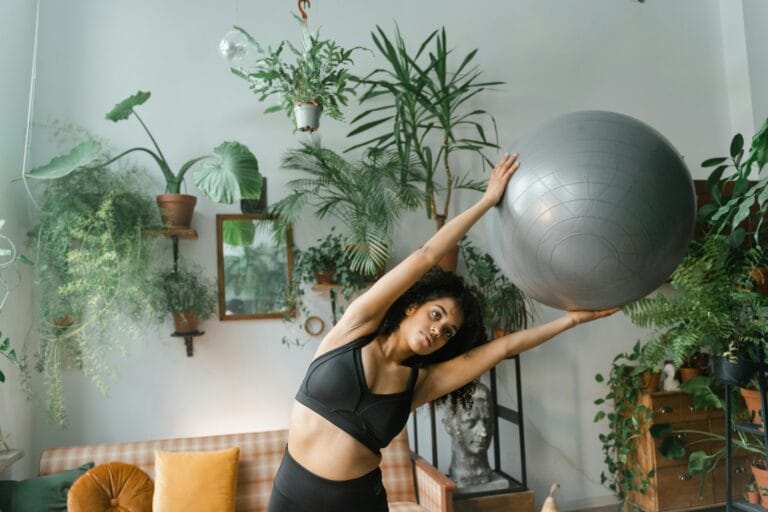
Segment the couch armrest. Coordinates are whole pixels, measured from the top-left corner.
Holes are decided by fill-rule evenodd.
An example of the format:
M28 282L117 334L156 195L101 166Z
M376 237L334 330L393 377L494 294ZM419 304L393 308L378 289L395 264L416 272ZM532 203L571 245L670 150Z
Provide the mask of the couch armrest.
M431 512L453 512L453 494L456 488L456 484L426 460L412 453L414 461L414 468L419 504L423 507Z

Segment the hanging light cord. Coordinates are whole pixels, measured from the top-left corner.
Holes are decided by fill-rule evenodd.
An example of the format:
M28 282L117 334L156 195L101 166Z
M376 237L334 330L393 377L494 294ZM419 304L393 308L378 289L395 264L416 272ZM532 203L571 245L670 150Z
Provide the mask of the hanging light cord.
M35 200L31 193L25 174L31 145L31 130L34 105L34 97L36 81L37 58L39 34L40 0L37 0L36 7L35 27L30 82L28 105L27 122L25 137L23 158L21 171L24 184L28 195L37 208L41 208Z

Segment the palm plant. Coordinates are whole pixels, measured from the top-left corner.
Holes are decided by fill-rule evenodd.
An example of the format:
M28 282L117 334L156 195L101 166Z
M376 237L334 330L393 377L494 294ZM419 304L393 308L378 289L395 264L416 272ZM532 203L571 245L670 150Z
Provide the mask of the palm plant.
M469 179L469 172L459 175L452 168L452 154L466 152L480 157L480 163L493 165L483 151L498 148L495 118L483 109L473 108L472 103L480 93L503 82L480 82L480 70L472 62L478 50L470 51L455 69L451 69L449 61L452 57L448 44L445 29L434 31L423 41L415 54L410 54L398 29L391 40L378 25L377 32L371 34L375 45L387 61L389 68L378 68L360 81L369 88L361 96L361 103L385 100L385 105L378 104L357 116L351 123L358 125L347 135L352 136L380 131L376 135L351 147L347 151L362 147L373 147L381 149L395 149L400 158L402 182L415 179L423 183L424 204L428 218L435 218L438 228L446 221L454 189L484 190L484 182ZM493 128L494 139L490 139L480 119L487 119ZM415 174L410 158L416 158L420 172ZM438 170L442 167L444 179L438 180ZM439 195L443 198L442 206L437 205ZM436 150L430 145L436 142Z
M349 255L352 270L372 277L383 269L390 253L392 231L402 212L419 207L422 196L413 182L412 173L404 183L400 177L401 162L397 154L391 151L370 151L361 162L349 162L333 151L316 144L303 143L301 147L287 152L282 161L283 168L305 172L307 176L286 183L290 193L273 207L277 219L275 223L276 232L285 234L287 226L296 222L305 206L312 206L320 219L330 215L341 221L346 228L344 236L344 245Z

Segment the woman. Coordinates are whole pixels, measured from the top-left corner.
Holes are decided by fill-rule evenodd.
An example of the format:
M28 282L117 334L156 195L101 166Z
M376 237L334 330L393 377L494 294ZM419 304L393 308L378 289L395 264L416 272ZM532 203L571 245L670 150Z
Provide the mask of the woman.
M485 193L477 203L444 225L431 239L376 282L370 289L351 303L342 317L321 342L297 395L289 427L288 446L273 486L268 512L333 512L348 511L386 512L388 508L379 468L381 449L404 428L410 412L423 404L460 390L505 358L537 346L563 331L581 323L612 314L619 309L600 311L572 311L552 322L485 343L479 305L476 299L457 276L444 271L430 270L501 197L510 178L518 167L517 156L507 154L493 170Z

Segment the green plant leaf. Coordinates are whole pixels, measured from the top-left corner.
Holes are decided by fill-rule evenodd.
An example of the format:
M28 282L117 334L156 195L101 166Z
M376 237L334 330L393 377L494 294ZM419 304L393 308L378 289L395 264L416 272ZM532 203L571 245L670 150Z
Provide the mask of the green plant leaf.
M725 157L718 157L714 158L711 158L704 161L701 165L703 167L712 167L721 164L727 160L727 158Z
M152 94L147 91L138 91L137 93L123 100L114 106L110 112L106 114L106 119L110 120L114 122L127 119L133 111L133 108L146 102Z
M6 378L3 372L0 369L0 383L4 383L6 380Z
M744 143L744 137L740 134L736 134L733 138L731 142L730 149L730 153L731 157L735 158L743 149Z
M677 459L682 458L685 454L685 447L681 440L675 436L671 436L664 439L659 450L663 456L669 459Z
M98 159L101 149L101 145L98 141L92 140L86 140L75 147L67 154L55 157L48 163L30 170L26 174L27 178L44 179L57 179L66 176L75 171L82 168L94 165Z
M259 199L262 187L262 177L259 172L257 159L246 146L237 142L224 142L214 149L214 153L219 159L205 161L200 168L194 172L194 181L199 190L213 201L228 204L244 199Z
M672 424L654 424L650 429L651 436L655 438L659 438L673 431Z
M254 222L250 220L244 220L226 219L222 221L222 238L224 243L231 246L250 246L253 241L256 230Z

